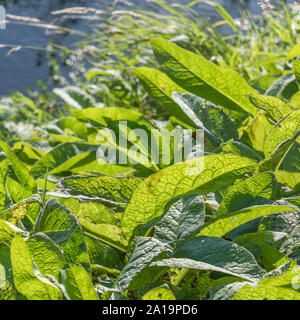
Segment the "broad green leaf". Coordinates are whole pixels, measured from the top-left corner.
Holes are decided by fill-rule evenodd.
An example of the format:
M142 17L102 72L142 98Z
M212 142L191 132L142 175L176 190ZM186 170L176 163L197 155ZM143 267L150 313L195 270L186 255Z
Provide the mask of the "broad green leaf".
M70 132L75 134L79 137L86 138L88 134L88 130L86 124L80 121L79 121L74 117L65 117L67 118L62 118L56 121L55 124L66 132L68 133Z
M287 192L295 193L300 192L300 173L298 172L291 172L281 171L277 171L276 174L277 181L281 184L289 188L290 190Z
M176 164L160 171L152 175L141 183L135 190L122 218L122 227L127 237L130 237L137 226L148 223L152 220L160 217L165 212L165 207L171 200L174 201L181 196L196 195L213 192L229 184L246 173L252 170L256 163L254 160L234 155L210 155L202 158L194 159L181 163Z
M175 91L183 92L184 90L174 82L165 74L161 71L149 68L143 67L138 68L134 68L134 71L137 76L142 82L146 89L153 98L171 115L172 115L195 128L195 122L188 116L186 114L179 105L175 103L172 98L172 93Z
M287 73L280 77L276 80L274 82L268 89L265 93L265 95L276 97L282 97L288 99L297 91L297 87L295 77L296 76L292 73Z
M40 197L38 195L34 195L26 199L24 199L14 204L9 204L9 205L1 214L2 217L8 221L16 225L18 225L19 221L23 220L27 221L24 223L30 223L31 227L36 219L42 205Z
M201 226L204 224L205 216L205 205L204 200L202 196L198 196L194 197L189 197L178 200L175 204L174 203L162 219L157 224L154 229L154 237L159 239L169 241L173 243L171 244L177 245L199 231Z
M81 229L79 225L77 228L68 239L66 243L63 247L64 251L64 255L69 265L74 266L81 265L89 274L90 272L90 259L85 238Z
M124 237L122 230L118 227L114 225L104 224L94 224L82 219L79 219L80 223L83 229L84 233L93 237L118 249L125 252L127 251L128 242L127 241Z
M254 219L260 217L276 214L278 213L295 211L295 208L287 206L273 205L263 205L259 206L254 206L237 211L226 214L221 215L207 223L200 231L198 235L203 236L212 236L221 237L225 235L230 231L245 223Z
M65 271L61 272L60 276L62 284L63 284L67 292L69 299L74 300L99 300L98 296L93 286L90 276L85 269L81 266L75 266L70 268Z
M115 249L90 236L85 236L85 238L87 245L91 262L91 264L101 266L107 267L108 268L121 269L122 266L121 257L120 253Z
M19 235L26 237L28 236L28 232L25 231L2 219L0 219L0 246L3 245L10 246L11 242L14 237L14 236Z
M300 90L297 92L292 96L290 101L289 104L295 108L300 109ZM299 81L300 83L300 80Z
M83 139L75 137L75 136L66 135L66 134L63 135L49 134L49 139L51 142L59 144L60 143L84 143L85 141Z
M17 235L20 235L24 237L28 237L28 233L22 230L10 223L1 219L0 220L0 264L5 268L6 278L9 282L13 284L13 279L11 263L10 254L10 247L12 239Z
M39 160L34 165L31 169L31 173L35 178L39 178L47 173L49 174L53 174L69 170L71 167L87 156L88 153L97 151L99 145L88 144L84 143L78 143L73 142L69 143L65 143L61 144L54 148Z
M1 290L5 289L6 279L6 274L4 266L1 263L0 265L0 290Z
M59 289L58 289L46 279L40 276L36 276L34 272L32 257L28 247L24 240L20 236L16 236L12 241L10 249L10 254L13 274L14 280L14 284L18 292L25 296L29 300L62 300L62 295Z
M263 113L258 113L258 114L254 119L250 120L248 124L242 128L243 132L243 134L240 141L248 145L261 155L263 155L263 151L264 141L265 137L273 127L273 126L267 119Z
M300 85L300 61L296 60L294 61L293 62L293 67L296 78L299 85Z
M97 152L92 152L90 153L86 153L80 161L81 156L78 156L75 164L68 168L67 167L63 168L71 171L73 175L88 175L95 174L110 175L114 176L115 175L119 175L126 176L137 171L129 166L115 164L109 163L105 163L100 159L98 157ZM70 163L72 164L73 159Z
M32 193L24 188L20 183L8 177L6 182L6 186L7 192L15 204L10 206L6 211L6 217L9 213L10 218L16 222L20 219L22 219L28 216L32 223L37 220L36 219L39 213L41 206L41 201L38 195L32 195Z
M48 275L53 275L57 280L61 269L67 266L67 263L62 251L49 237L42 233L35 234L26 241L33 259L39 270L46 279Z
M259 88L257 89L262 93L266 91L277 78L278 76L273 75L275 74L264 74L259 76L257 76L259 77L250 81L249 80L249 84L255 88Z
M69 105L73 108L74 108L78 109L96 107L96 102L94 98L83 90L77 87L73 86L68 86L60 89L58 88L54 89L54 93L62 99Z
M261 219L258 227L258 231L268 231L283 232L289 234L290 234L296 225L300 223L300 219L299 210L296 205L295 205L291 202L284 200L279 200L274 204L279 204L279 206L286 205L294 208L293 211L288 211L284 210L283 212L273 215L269 215L265 216Z
M297 260L299 259L300 239L300 229L299 224L296 224L294 228L292 230L288 235L286 241L284 241L280 247L280 252L286 254L290 259ZM295 198L297 199L289 200L289 201L296 205L297 205L295 202L298 202L298 207L300 208L300 198Z
M134 177L126 178L107 176L101 176L73 176L62 179L61 184L70 194L83 195L90 197L103 198L103 199L123 203L127 203L130 199L133 193L136 188L144 179Z
M0 149L2 149L5 153L7 157L11 162L11 165L19 181L24 188L32 194L37 193L37 188L36 183L34 179L31 175L26 167L16 156L11 150L7 144L2 141L0 141Z
M37 148L26 142L18 142L16 143L15 143L12 150L17 155L19 159L27 164L31 165L45 155L46 152Z
M18 202L26 198L29 198L32 194L31 192L26 189L17 181L9 177L7 177L6 182L6 187L10 197L14 202Z
M52 239L55 243L59 243L67 240L76 229L79 223L75 216L71 214L69 209L60 204L55 198L50 198L46 203L44 208L39 215L34 229L34 233L40 232L44 233Z
M297 139L300 135L300 129L295 135L295 136L288 140L281 143L273 152L270 156L258 164L258 165L255 171L257 172L272 171L276 172L280 167L281 165L288 153L294 145Z
M296 141L291 147L287 154L283 159L280 169L285 170L289 172L300 172L300 160L299 162L300 156L300 138L299 135Z
M3 159L5 160L0 160L0 212L5 208L6 200L7 197L6 192L5 184L8 167L9 163L8 160L7 160Z
M265 266L266 271L268 272L276 268L290 260L275 247L276 243L279 239L276 239L277 234L275 232L265 231L260 232L252 233L243 235L235 239L234 242L239 244L244 247L253 254L259 263ZM281 239L288 235L280 235Z
M197 237L187 242L177 249L175 251L173 255L170 259L162 260L161 262L153 263L156 265L167 265L168 261L169 260L169 266L173 267L198 269L217 271L239 277L248 280L253 281L260 278L264 275L264 271L257 264L253 255L244 248L230 241L214 237Z
M152 289L149 291L144 295L143 294L142 300L176 300L176 299L173 293L170 289L162 287L158 287L160 288L156 288Z
M261 161L262 159L263 158L259 155L251 148L245 144L239 141L234 141L230 140L226 143L221 145L221 151L226 154L233 154L241 156L244 156L254 160Z
M269 277L265 278L258 282L256 286L252 286L246 285L242 288L233 296L233 300L300 300L300 292L292 287L299 288L299 270L293 263L288 271L281 275Z
M223 111L212 104L208 103L204 103L202 99L194 95L185 93L173 92L173 98L187 115L194 121L197 127L203 129L205 134L210 141L214 144L218 146L222 142L227 141L231 139L238 139L238 132L233 122Z
M227 69L223 69L202 57L179 47L169 41L162 39L156 39L152 41L153 51L164 72L175 82L181 87L186 90L218 105L221 105L227 108L239 111L245 111L253 115L257 112L248 100L246 95L250 93L256 93L239 74L232 70Z
M274 151L281 143L285 141L293 138L300 129L300 110L295 111L286 117L281 120L271 129L264 142L264 152L266 156L270 156Z
M119 219L115 217L111 211L101 203L93 202L87 202L86 200L82 203L79 199L73 198L58 198L59 202L63 205L70 209L73 214L78 218L86 220L92 223L99 224L103 224L103 223L115 225L119 224Z
M166 243L154 238L138 237L136 245L133 251L127 264L120 275L115 285L115 289L120 290L118 291L123 291L129 287L130 283L134 277L150 264L153 259L159 255L164 252L172 252L171 247Z
M300 56L300 43L297 44L290 49L287 55L286 59L289 60L290 60L297 57L298 56Z
M258 108L265 110L271 117L275 122L277 122L288 115L294 111L296 110L283 101L277 98L271 96L256 94L249 94L248 96L251 102Z
M124 108L116 107L111 107L107 108L90 108L83 110L74 110L72 111L74 115L78 120L86 122L93 122L91 123L96 124L107 127L109 121L127 121L138 122L142 121L147 124L145 117L142 113L137 112L137 111Z
M241 282L237 282L235 278L231 277L227 276L229 277L223 277L219 279L215 280L216 281L215 285L210 291L210 300L231 300L235 293L237 293L242 287L248 283L251 284L251 282L247 282L245 281Z
M224 198L217 211L217 215L228 213L256 205L266 204L267 200L276 199L278 192L278 187L277 182L275 176L272 172L267 172L258 174L230 187Z

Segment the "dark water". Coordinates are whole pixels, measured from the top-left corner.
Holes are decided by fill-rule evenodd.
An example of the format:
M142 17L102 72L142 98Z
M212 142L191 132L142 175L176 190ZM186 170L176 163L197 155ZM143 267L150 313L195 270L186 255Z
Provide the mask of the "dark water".
M12 23L6 24L6 30L0 30L0 95L4 95L12 93L18 90L25 91L26 87L36 87L36 82L38 79L47 80L49 73L49 66L46 57L45 52L28 48L26 46L45 48L50 40L66 46L70 45L79 39L77 35L48 33L44 29L24 24ZM108 6L114 5L114 9L124 9L128 4L124 4L124 1L104 0L105 1L95 0L0 0L0 4L6 8L6 13L14 15L38 18L44 21L53 21L55 17L50 12L70 7L82 6L93 7L99 9L104 9ZM63 21L61 25L74 29L88 32L87 20L78 19ZM239 11L239 0L218 0L233 16L238 17ZM151 9L151 5L146 0L127 0L134 4L131 8L135 8ZM262 10L257 6L257 0L244 0L252 13L258 13ZM21 50L13 52L8 55L9 48L1 48L1 44L10 45L18 45L23 46ZM208 17L214 15L213 11L207 7L202 6L199 10L201 15ZM188 3L191 1L182 0L178 0L177 3Z

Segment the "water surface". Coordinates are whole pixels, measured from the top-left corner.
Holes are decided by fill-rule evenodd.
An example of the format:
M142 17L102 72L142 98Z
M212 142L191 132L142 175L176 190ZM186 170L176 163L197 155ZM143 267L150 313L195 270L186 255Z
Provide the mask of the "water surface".
M8 55L9 48L0 48L0 95L10 94L18 90L25 92L26 87L30 87L35 88L38 79L46 81L49 75L49 66L44 52L27 48L27 46L45 48L50 40L65 46L71 46L74 41L78 40L78 36L67 34L58 34L52 33L48 35L44 28L39 28L28 25L13 23L8 23L5 30L0 30L0 44L17 45L23 46L21 50L13 52ZM70 7L83 6L104 9L109 5L113 4L115 9L125 9L128 5L128 1L120 1L106 0L102 1L92 0L6 0L2 1L0 0L0 4L4 5L7 13L15 15L37 18L43 21L52 21L55 17L50 12ZM72 28L77 30L88 31L87 21L79 18L78 19L68 20L61 23L64 26ZM227 10L235 17L239 16L239 0L219 0L218 2L224 5ZM148 1L138 0L130 0L134 9L138 8L150 10L152 8ZM212 9L207 6L202 5L198 7L199 14L206 17L213 17L214 13ZM261 11L257 4L257 0L245 0L246 5L248 6L251 12L255 14ZM179 3L189 3L191 0L178 0Z

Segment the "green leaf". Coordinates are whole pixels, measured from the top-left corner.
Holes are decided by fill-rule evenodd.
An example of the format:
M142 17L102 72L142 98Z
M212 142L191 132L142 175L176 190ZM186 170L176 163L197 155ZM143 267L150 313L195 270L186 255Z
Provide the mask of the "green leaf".
M300 56L300 43L297 44L290 49L287 55L286 59L289 60L296 58L298 56Z
M272 84L265 93L265 95L276 97L280 97L281 96L285 98L289 99L291 95L292 95L297 88L295 84L295 75L292 73L287 73L289 74L285 74L277 79Z
M62 250L46 235L42 233L35 234L26 241L34 261L40 271L44 277L51 275L58 279L59 274L61 269L67 266L67 262L63 255Z
M65 132L69 133L71 130L71 133L75 134L79 137L86 138L88 134L88 130L86 124L77 120L75 117L65 117L67 118L62 118L55 121L55 125L64 130L64 132Z
M11 150L7 144L2 141L0 141L0 149L2 149L5 153L7 157L11 162L11 165L19 181L24 188L32 194L37 193L37 187L36 183L34 179L31 175L26 167L16 156Z
M81 266L75 266L70 268L65 271L61 272L60 276L62 284L63 284L67 292L69 299L74 300L99 300L98 296L93 286L90 276L85 269Z
M194 121L197 127L203 129L207 137L211 142L217 146L222 142L227 141L231 139L238 139L238 132L232 120L219 108L209 103L204 103L202 99L198 97L190 94L175 92L172 94L173 98L187 115Z
M300 192L300 173L298 172L291 172L281 171L277 171L276 174L277 181L281 184L285 186L290 188L290 191L287 193L295 193Z
M2 217L8 221L16 225L22 220L24 220L32 226L37 217L38 214L42 205L40 197L38 195L34 195L26 199L24 199L14 204L10 204L1 214Z
M94 98L83 90L77 87L73 86L66 86L68 87L60 88L62 89L57 88L53 90L54 93L62 99L68 104L72 107L78 109L96 107L96 102Z
M270 156L274 151L281 143L285 141L293 138L300 129L300 110L297 110L281 120L271 129L269 133L266 137L264 143L264 152L266 156Z
M13 273L14 280L14 284L17 290L29 300L61 300L62 296L61 292L52 284L47 280L41 276L37 277L34 272L33 264L31 255L28 247L24 240L20 236L16 236L12 241L10 249L10 254Z
M152 289L149 291L144 295L143 294L142 300L176 300L176 299L173 293L170 289L162 287L160 287Z
M258 164L257 168L254 170L257 172L272 171L276 172L280 167L285 158L291 149L294 145L297 139L300 135L300 129L295 135L295 136L288 140L281 143L273 152L270 156Z
M154 238L138 237L136 245L133 251L127 264L120 275L115 285L115 289L122 292L129 287L130 283L137 274L138 274L151 263L152 260L159 255L164 252L172 252L171 248L168 243L166 243Z
M94 265L103 266L108 268L121 269L122 264L121 260L121 256L118 251L110 246L109 246L94 238L89 236L85 236L85 238L87 245L91 262Z
M287 206L273 205L263 205L261 206L254 206L226 214L221 215L207 223L200 231L198 235L205 236L214 236L221 237L225 235L230 231L245 223L254 219L260 217L271 215L278 213L295 211L295 208Z
M101 203L93 202L89 202L85 199L82 203L79 199L73 198L58 198L59 202L66 207L70 209L72 213L78 218L86 220L92 223L99 224L103 224L103 223L115 225L119 224L119 219L115 217L111 211Z
M1 219L0 220L0 264L5 268L6 278L10 283L13 283L13 279L11 263L10 254L10 247L12 239L17 235L22 235L20 236L28 237L28 233L22 230L10 223Z
M226 143L221 145L221 149L223 153L228 154L233 154L241 156L245 156L245 157L259 161L263 160L261 159L263 158L259 155L251 148L245 144L239 141L233 141L231 140Z
M293 67L296 78L299 85L300 85L300 62L299 60L295 60L291 63L293 63Z
M282 234L278 236L275 232L265 231L261 231L263 232L249 233L241 236L235 239L234 242L239 244L244 247L253 254L259 263L264 265L267 272L268 272L276 268L290 260L275 247L278 240L283 238L287 236ZM279 239L276 239L277 236Z
M69 209L60 204L55 198L50 198L46 203L44 208L39 215L34 229L34 233L43 232L52 239L55 243L59 243L67 240L76 229L78 227L79 223L74 215L71 214Z
M69 265L74 266L81 265L89 274L90 272L90 259L85 238L81 229L79 225L77 228L68 239L66 243L63 247L64 251L64 255Z
M92 122L92 124L100 125L106 127L108 126L108 121L127 121L138 122L143 121L146 125L147 123L145 116L141 113L137 112L137 111L119 107L111 107L107 108L90 108L83 110L72 110L73 114L78 120L86 122ZM147 124L150 125L150 123Z
M153 51L164 72L175 82L184 89L190 92L214 103L234 110L247 112L253 115L257 112L246 97L247 93L256 93L239 74L232 70L227 69L223 69L202 57L179 47L169 41L162 39L156 39L152 41Z
M27 164L32 165L43 156L46 152L37 148L26 142L18 142L14 144L13 148L13 152L17 155L19 159Z
M127 250L128 243L126 239L124 237L122 230L118 227L114 225L104 224L94 224L82 219L79 220L85 234L89 235L122 251L126 252Z
M158 262L153 263L153 265L176 267L177 268L186 268L217 271L248 280L252 282L260 278L264 275L264 271L257 264L253 255L244 248L232 242L220 238L212 237L197 237L187 242L177 249L172 257Z
M267 202L266 200L276 199L278 192L278 187L277 182L275 176L272 172L266 172L254 176L247 179L231 187L225 196L217 211L217 215L228 213L242 209L248 207L255 205L259 205L264 204Z
M263 155L263 151L264 141L265 137L273 127L273 126L267 119L263 113L261 111L254 119L250 119L250 120L246 126L244 126L243 131L244 131L242 136L240 140L251 147L257 152L261 155Z
M297 92L292 96L290 101L289 104L295 108L300 109L300 91Z
M287 272L281 275L268 277L258 282L256 286L252 286L246 285L242 288L233 296L232 300L300 300L300 294L298 290L293 289L293 284L297 287L299 287L298 281L299 277L299 270L293 263Z
M163 240L169 241L174 243L174 245L177 245L199 231L201 226L204 224L205 216L205 205L204 200L202 196L198 196L194 197L189 197L178 200L175 204L173 204L169 210L161 220L157 224L154 229L154 237Z
M134 71L137 76L142 82L146 89L153 98L171 115L172 115L195 128L195 122L188 116L186 114L179 105L175 103L172 98L172 93L175 91L185 91L174 82L165 74L158 70L153 69L149 68L142 67L138 68L134 68Z
M137 226L147 223L154 219L158 218L165 212L165 207L170 200L174 201L181 196L196 195L213 192L231 183L236 179L243 176L246 173L252 170L256 163L254 160L234 155L211 155L202 158L194 159L181 163L176 164L160 171L152 175L141 183L135 190L122 218L122 227L126 236L130 237ZM203 171L198 168L204 164Z
M0 161L0 212L5 208L6 200L7 200L6 189L5 185L7 172L9 163L9 161L5 159Z
M61 180L61 184L70 194L83 195L90 197L101 198L112 201L123 203L127 203L130 199L133 193L136 188L144 179L133 177L126 178L107 176L93 176L73 176L65 178Z
M99 147L99 145L97 145L82 143L69 142L61 144L54 148L34 164L30 171L32 175L36 178L40 177L46 174L46 173L51 174L59 173L68 170L77 163L81 160L86 157L88 153L93 152L95 153Z
M296 110L283 101L277 98L271 96L256 94L249 94L248 96L252 104L256 106L258 108L265 110L275 122L277 122L283 118L287 116L294 111Z

